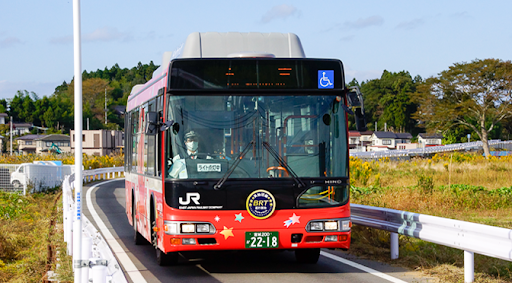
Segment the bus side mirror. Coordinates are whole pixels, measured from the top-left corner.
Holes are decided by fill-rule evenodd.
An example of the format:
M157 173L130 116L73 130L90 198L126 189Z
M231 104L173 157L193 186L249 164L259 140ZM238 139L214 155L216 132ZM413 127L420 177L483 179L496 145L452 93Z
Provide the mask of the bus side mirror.
M157 134L158 118L158 113L156 112L146 112L146 117L145 122L146 120L145 129L145 134L148 135L155 135Z
M364 113L362 113L361 108L357 108L355 111L355 115L356 129L361 132L367 131L366 121Z
M347 94L347 99L349 106L353 111L355 116L356 128L358 132L367 131L366 121L364 112L364 108L363 95L357 86L349 87L349 91Z

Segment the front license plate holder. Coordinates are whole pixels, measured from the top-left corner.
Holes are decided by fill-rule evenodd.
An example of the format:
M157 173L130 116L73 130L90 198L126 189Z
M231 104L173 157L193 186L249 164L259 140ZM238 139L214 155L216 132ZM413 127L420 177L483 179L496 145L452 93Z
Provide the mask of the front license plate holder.
M275 231L269 231L271 232L263 231L256 232L245 232L245 249L264 248L279 248L279 232Z

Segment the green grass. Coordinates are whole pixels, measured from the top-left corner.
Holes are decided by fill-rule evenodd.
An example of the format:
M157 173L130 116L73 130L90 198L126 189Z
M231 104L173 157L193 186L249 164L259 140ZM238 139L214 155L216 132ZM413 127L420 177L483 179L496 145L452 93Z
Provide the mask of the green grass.
M8 193L0 192L0 282L42 282L47 270L55 270L56 264L55 258L49 260L48 255L49 246L53 249L55 255L55 251L59 251L59 255L66 255L65 246L62 241L63 237L62 224L62 215L57 208L61 206L60 200L60 194L51 190L44 193L40 193L23 196L16 193ZM64 280L69 274L63 273ZM62 261L66 266L66 260Z

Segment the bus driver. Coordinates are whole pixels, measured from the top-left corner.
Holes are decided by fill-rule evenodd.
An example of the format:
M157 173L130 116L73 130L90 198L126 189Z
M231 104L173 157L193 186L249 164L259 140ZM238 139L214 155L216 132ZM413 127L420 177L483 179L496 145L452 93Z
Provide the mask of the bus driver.
M203 154L198 154L198 140L199 136L193 131L189 131L189 132L185 134L184 141L185 147L187 154L186 158L195 159L212 159L211 155ZM189 178L186 169L186 164L185 159L182 159L179 155L174 156L170 162L169 175L170 178L178 178L182 179L185 178Z

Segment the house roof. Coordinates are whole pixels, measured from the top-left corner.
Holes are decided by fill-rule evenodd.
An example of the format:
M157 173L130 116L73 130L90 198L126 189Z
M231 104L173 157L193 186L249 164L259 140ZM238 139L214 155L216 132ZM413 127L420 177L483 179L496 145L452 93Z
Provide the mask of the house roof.
M35 140L39 138L46 136L44 135L40 135L31 134L23 136L16 138L14 139L16 140Z
M9 115L6 113L0 113L0 117L6 117Z
M418 134L418 136L424 139L442 139L444 138L442 134L435 133L433 134L425 133L422 133Z
M57 134L53 134L55 135L47 135L37 139L37 140L46 141L70 141L70 136Z
M409 133L396 133L397 138L400 139L412 139L412 135Z
M361 133L357 131L349 131L349 137L360 137L361 135Z
M360 132L361 135L368 135L370 136L375 132L371 131L363 131L365 132Z
M29 123L13 123L14 126L18 128L19 127L25 127L29 128L27 127L32 127L33 125Z
M383 138L390 138L395 139L397 137L395 133L391 132L377 131L376 130L373 134L378 138L380 139Z

